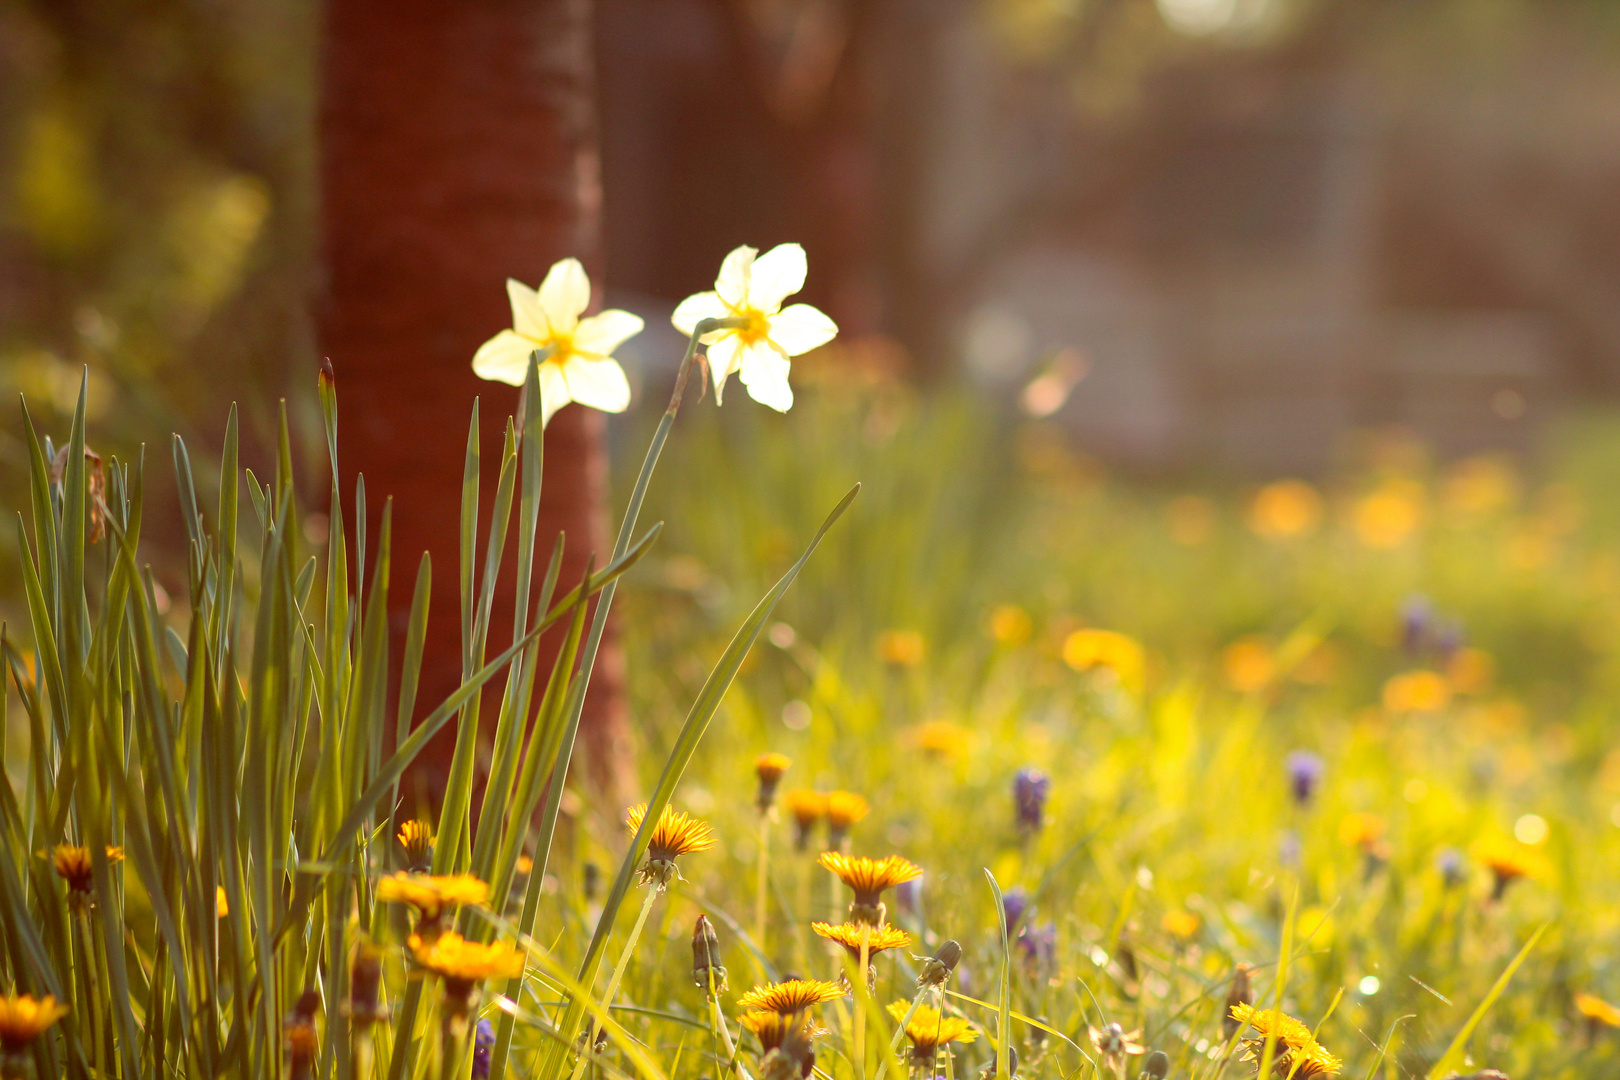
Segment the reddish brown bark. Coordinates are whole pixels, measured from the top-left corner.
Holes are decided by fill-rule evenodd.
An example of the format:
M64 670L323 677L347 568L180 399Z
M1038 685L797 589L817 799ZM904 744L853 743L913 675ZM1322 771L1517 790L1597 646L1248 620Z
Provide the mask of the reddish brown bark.
M511 322L503 281L508 275L536 285L554 260L575 255L599 278L599 183L589 0L329 0L321 135L326 286L321 342L335 369L342 410L340 457L351 495L355 471L364 472L372 511L393 496L395 628L402 631L417 559L424 550L433 556L433 599L419 711L430 709L459 682L458 517L462 463L471 404L480 395L485 487L480 516L482 545L506 417L516 408L517 391L475 378L469 363L478 344ZM569 536L563 581L576 580L592 550L604 561L610 545L601 513L605 476L602 415L571 405L555 415L547 430L539 551L542 566L558 528ZM587 712L585 740L605 777L621 727L619 662L611 641L603 649ZM493 652L504 639L499 613L490 639ZM446 738L428 764L449 757Z

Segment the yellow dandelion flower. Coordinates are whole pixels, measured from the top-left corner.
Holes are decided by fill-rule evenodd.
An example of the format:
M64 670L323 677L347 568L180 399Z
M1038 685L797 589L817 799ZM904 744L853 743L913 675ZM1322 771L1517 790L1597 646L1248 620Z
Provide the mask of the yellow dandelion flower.
M926 655L926 641L920 633L912 630L888 630L879 635L876 648L879 659L892 666L901 667L916 667L922 663Z
M1589 993L1577 993L1574 997L1574 1003L1577 1010L1583 1017L1613 1027L1620 1027L1620 1008Z
M1452 694L1451 684L1442 674L1426 670L1416 670L1391 677L1385 684L1382 695L1384 707L1391 712L1432 712L1445 708L1450 702Z
M1265 1040L1274 1036L1277 1045L1275 1071L1280 1074L1311 1080L1334 1075L1342 1066L1342 1062L1319 1045L1310 1029L1301 1021L1276 1009L1260 1010L1249 1004L1239 1003L1231 1007L1230 1016L1239 1023L1255 1029L1261 1037L1247 1041L1248 1059L1254 1060L1261 1056Z
M1455 693L1466 695L1477 695L1489 688L1495 673L1495 662L1489 653L1475 647L1466 647L1456 650L1446 665L1445 675Z
M426 821L410 820L401 825L397 838L406 853L410 869L418 871L426 871L431 864L433 840L432 828Z
M1222 652L1222 667L1224 676L1229 686L1238 691L1247 693L1262 690L1276 678L1276 663L1270 646L1263 638L1252 636L1243 638L1231 644Z
M662 890L676 874L675 859L682 855L708 850L716 846L718 838L709 824L684 812L672 810L666 803L652 832L646 851L646 860L639 872L643 884L652 884ZM640 830L647 804L639 804L627 810L626 821L632 836Z
M910 944L911 939L907 933L891 925L870 926L856 923L831 924L823 922L812 922L812 929L817 935L843 946L855 960L859 961L863 932L867 939L867 951L869 958L887 950L904 947Z
M225 918L229 913L229 906L226 892L222 886L216 886L216 918Z
M1423 517L1422 486L1415 481L1407 479L1392 479L1357 501L1353 510L1352 521L1357 536L1366 547L1378 549L1390 549L1400 546L1419 526Z
M1338 834L1340 841L1346 845L1360 848L1364 851L1372 852L1380 846L1387 829L1385 819L1378 815L1365 812L1355 812L1346 815L1339 823Z
M768 782L774 785L792 764L792 760L784 754L770 752L758 756L755 761L755 767L756 773L762 784Z
M905 733L905 739L908 744L932 756L946 758L955 758L966 755L971 751L973 743L973 732L962 726L945 720L933 720L914 726Z
M1128 636L1117 632L1092 628L1083 628L1070 633L1063 643L1062 656L1067 665L1078 672L1099 669L1112 671L1122 685L1134 692L1141 690L1145 669L1145 654L1141 644Z
M833 830L840 833L847 831L851 826L865 818L870 813L870 806L866 799L860 795L852 792L839 790L831 792L826 796L825 813Z
M1197 933L1202 924L1201 918L1195 914L1182 909L1178 909L1167 912L1163 917L1161 923L1164 930L1173 936L1182 939L1189 939Z
M1029 640L1033 632L1033 620L1023 608L1016 605L1007 604L996 607L989 618L989 631L992 639L1003 646L1014 647L1020 645Z
M953 1042L964 1043L974 1042L978 1033L968 1021L960 1017L942 1015L938 1009L927 1005L919 1005L906 1024L905 1033L911 1044L913 1061L924 1062L932 1060L939 1048ZM896 1022L902 1021L910 1007L909 1002L897 1001L888 1005L887 1010Z
M1262 538L1277 540L1294 538L1313 532L1321 521L1323 507L1321 497L1311 485L1299 480L1282 480L1264 486L1256 494L1249 508L1248 523L1251 531Z
M48 995L36 1000L30 995L14 995L0 996L0 1044L8 1053L17 1053L26 1049L35 1039L68 1013L69 1009Z
M1519 497L1520 477L1510 461L1496 456L1481 456L1462 460L1448 470L1443 489L1443 499L1448 510L1464 516L1473 516L1489 514L1507 507Z
M740 1017L741 1025L756 1036L760 1042L763 1053L768 1053L782 1045L787 1036L797 1030L807 1040L814 1040L825 1035L827 1031L808 1021L798 1013L785 1013L768 1010L750 1010Z
M1526 845L1495 835L1489 835L1478 840L1471 846L1470 853L1477 862L1490 870L1494 879L1493 898L1500 899L1509 885L1520 878L1543 878L1548 872L1547 862L1542 855Z
M534 863L532 858L525 854L518 856L515 866L518 873L526 875L532 872Z
M408 904L417 909L424 921L435 922L444 911L464 906L477 906L487 903L490 889L486 883L471 875L437 876L416 873L398 872L377 881L376 898L379 902Z
M820 854L817 862L834 874L856 893L852 913L859 922L878 923L881 909L881 894L894 886L921 877L922 869L901 856L890 855L880 859L865 857L850 857L838 852L828 851Z
M72 893L87 894L92 891L93 863L88 847L60 843L52 851L52 862L54 869L67 883ZM109 862L120 862L125 858L122 847L108 846L105 850Z
M790 980L785 982L764 984L753 988L741 995L738 1000L739 1007L745 1010L760 1010L786 1014L799 1013L818 1004L844 995L844 989L836 983L816 980Z
M795 789L784 794L784 804L801 830L809 830L817 820L826 815L828 808L828 799L825 794L807 789Z
M459 988L494 978L514 978L522 975L524 968L524 953L511 944L499 941L487 944L468 941L458 934L448 931L429 941L418 935L411 935L408 942L410 950L418 965L444 979L447 983Z

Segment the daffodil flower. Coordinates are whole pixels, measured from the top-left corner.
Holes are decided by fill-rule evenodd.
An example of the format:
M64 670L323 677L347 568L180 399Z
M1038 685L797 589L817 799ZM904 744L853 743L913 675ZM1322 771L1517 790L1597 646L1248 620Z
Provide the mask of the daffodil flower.
M615 308L581 320L590 300L590 284L580 261L570 258L554 263L537 291L509 278L507 288L513 314L513 330L503 330L478 348L471 365L479 377L520 387L525 380L531 351L549 349L538 369L544 423L570 400L606 412L623 412L630 400L630 389L622 368L612 355L616 348L643 328L642 318Z
M759 257L756 248L739 246L724 259L714 290L687 297L674 311L671 322L683 333L691 335L703 319L745 319L745 325L715 330L702 336L718 403L729 375L735 371L753 399L784 413L793 405L793 395L788 379L790 357L801 355L830 341L839 332L835 322L815 307L801 303L782 308L783 300L803 288L807 270L805 252L799 244L781 244Z

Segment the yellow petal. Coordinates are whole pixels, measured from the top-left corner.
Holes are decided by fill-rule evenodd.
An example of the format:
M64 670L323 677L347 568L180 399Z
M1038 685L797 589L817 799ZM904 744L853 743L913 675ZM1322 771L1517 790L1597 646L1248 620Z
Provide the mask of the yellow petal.
M476 352L472 362L473 372L483 379L501 382L520 387L525 379L530 353L537 348L541 347L539 343L511 330L503 330L483 344ZM542 364L542 369L550 365Z
M749 307L768 314L777 311L786 297L803 289L807 272L806 256L803 247L795 242L776 246L755 260L751 269L748 291Z
M794 304L768 317L768 337L789 356L801 355L832 340L838 332L838 327L832 320L818 309L808 304Z
M622 369L617 361L611 359L591 360L576 354L569 357L562 369L569 395L573 401L602 411L615 413L624 411L630 400L630 389Z
M568 258L555 263L548 272L539 289L539 302L554 334L573 334L577 325L579 316L590 304L590 285L585 270L577 259Z
M744 307L749 296L751 273L757 249L745 245L735 249L726 256L716 281L716 291L722 300L734 308Z
M757 342L747 347L740 362L740 379L753 399L780 412L787 412L793 404L793 393L788 381L789 361L766 342Z
M676 329L686 335L690 335L700 321L706 318L723 318L730 315L731 311L717 293L711 291L691 295L681 302L673 312L671 320Z
M729 375L737 369L743 347L740 338L734 333L727 332L720 340L707 347L707 358L714 384L717 405L722 403L724 385Z
M610 309L580 321L574 333L573 344L576 351L599 357L610 357L617 347L643 329L644 323L640 317L628 312L616 309Z
M540 341L548 340L552 335L537 292L517 280L508 278L506 284L513 317L513 329L519 334Z

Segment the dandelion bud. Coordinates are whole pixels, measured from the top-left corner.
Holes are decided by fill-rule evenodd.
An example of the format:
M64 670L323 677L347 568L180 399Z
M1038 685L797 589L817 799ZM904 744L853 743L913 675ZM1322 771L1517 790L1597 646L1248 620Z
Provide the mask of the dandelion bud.
M693 963L693 976L695 984L710 995L719 994L726 989L727 970L720 964L719 944L717 933L705 915L698 915L692 937Z
M942 986L954 971L962 956L962 949L959 943L953 939L944 942L932 956L923 960L917 982L919 989L931 986Z
M1287 758L1285 767L1288 775L1291 793L1296 804L1302 807L1307 805L1311 802L1325 768L1322 758L1312 752L1300 750L1290 753Z
M431 827L428 823L418 820L411 820L403 823L398 834L398 839L405 852L407 870L418 873L425 873L430 870L433 856L433 836Z
M1050 779L1038 769L1027 767L1019 770L1014 779L1014 795L1018 825L1021 831L1027 834L1039 831L1043 826L1045 805L1050 789Z
M759 756L754 763L759 786L756 798L756 806L762 814L767 813L773 805L779 781L791 764L791 759L779 753L767 753Z
M1169 1058L1165 1052L1156 1050L1149 1054L1144 1061L1140 1076L1141 1080L1165 1080L1169 1069Z
M1243 1025L1233 1016L1234 1010L1241 1005L1246 1006L1252 1003L1253 997L1250 985L1250 966L1245 963L1238 963L1226 1000L1226 1008L1223 1021L1223 1034L1229 1041Z

